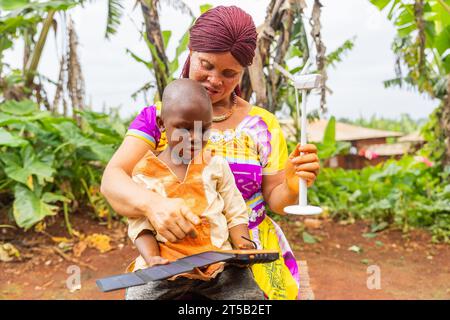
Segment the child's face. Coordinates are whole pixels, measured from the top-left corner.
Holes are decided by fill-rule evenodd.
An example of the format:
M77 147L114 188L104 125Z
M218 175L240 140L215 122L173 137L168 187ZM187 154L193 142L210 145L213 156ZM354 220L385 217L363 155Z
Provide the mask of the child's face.
M188 161L194 158L206 145L208 138L209 129L211 128L212 120L212 112L211 108L195 106L191 108L181 108L181 110L172 112L164 119L162 119L166 132L169 147L172 153L172 158L180 158ZM174 110L177 110L175 106Z

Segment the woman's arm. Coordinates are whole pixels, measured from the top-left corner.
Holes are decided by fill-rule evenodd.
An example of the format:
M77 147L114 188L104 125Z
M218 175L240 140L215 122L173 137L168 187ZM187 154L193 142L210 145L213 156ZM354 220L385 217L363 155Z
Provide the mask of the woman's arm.
M150 146L145 142L133 136L127 136L106 167L102 178L101 191L116 212L121 215L128 217L147 217L157 232L169 241L174 242L182 239L188 234L195 235L195 228L193 224L198 224L200 221L198 217L190 211L184 203L182 199L167 199L154 192L141 187L131 179L132 171L137 162L150 150Z
M284 207L298 203L298 195L299 191L298 186L298 181L300 177L306 179L308 187L314 183L320 168L319 160L317 156L317 147L311 143L304 146L298 146L290 155L284 171L281 171L273 175L267 175L263 176L262 189L264 200L272 211L281 215L284 215ZM301 151L305 154L300 155Z
M298 203L298 192L295 192L290 189L289 188L285 180L285 175L284 171L283 171L276 174L268 176L263 176L262 188L263 192L263 196L266 203L269 207L271 211L281 215L285 215L284 211L284 207Z
M148 191L137 184L131 178L132 170L138 162L151 149L147 143L137 138L130 136L126 136L121 145L115 153L107 165L103 174L101 185L101 191L112 207L118 214L128 217L144 217L149 209L145 207L148 203L147 199L156 198L156 194Z

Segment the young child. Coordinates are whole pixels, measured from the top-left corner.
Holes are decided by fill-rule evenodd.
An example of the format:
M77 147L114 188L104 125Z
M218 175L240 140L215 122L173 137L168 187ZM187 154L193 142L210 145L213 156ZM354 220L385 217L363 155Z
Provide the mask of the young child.
M212 157L204 148L208 138L203 136L210 129L212 121L212 106L206 90L197 82L187 79L174 80L163 92L161 117L156 120L161 131L165 130L168 141L167 148L156 156L150 151L133 169L133 180L149 189L169 198L182 198L193 213L201 217L201 222L196 228L196 238L188 236L177 242L169 242L157 233L146 218L129 219L128 234L136 246L140 254L131 267L131 271L158 264L163 264L190 255L211 250L228 249L254 249L253 244L249 240L247 207L235 183L233 175L226 160L218 156ZM188 294L198 295L212 299L263 299L263 293L254 280L250 269L217 263L201 269L197 268L192 272L175 276L167 280L153 281L148 284L127 289L126 299L175 299Z

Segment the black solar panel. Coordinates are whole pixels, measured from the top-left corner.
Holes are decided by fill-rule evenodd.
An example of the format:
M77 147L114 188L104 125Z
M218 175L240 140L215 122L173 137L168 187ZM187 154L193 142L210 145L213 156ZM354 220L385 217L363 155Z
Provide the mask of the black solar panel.
M151 281L163 280L176 275L192 271L195 267L203 267L215 263L229 261L227 262L243 265L248 265L256 263L266 263L274 261L278 259L279 255L278 251L268 250L230 250L227 252L210 251L182 258L169 264L156 266L144 269L131 273L109 277L97 280L96 282L101 291L106 292L145 284Z
M223 253L208 251L210 252L206 252L186 257L180 259L173 263L187 263L195 266L196 267L201 267L206 266L213 263L230 260L229 259L229 258L233 258L234 254L227 253Z
M96 283L101 291L106 292L117 290L129 287L141 285L145 284L146 282L140 278L134 273L127 273L129 274L124 274L105 278L97 280Z
M160 265L147 268L131 273L103 278L96 281L97 285L101 291L106 292L145 284L151 281L161 280L169 278L175 275L192 271L196 267L203 267L214 263L227 261L233 259L236 255L229 253L209 252L202 253L182 258L166 265Z

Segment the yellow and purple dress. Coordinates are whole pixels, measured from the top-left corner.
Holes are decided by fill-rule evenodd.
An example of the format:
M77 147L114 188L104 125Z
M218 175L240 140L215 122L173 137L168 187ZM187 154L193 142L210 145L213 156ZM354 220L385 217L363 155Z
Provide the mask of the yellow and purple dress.
M296 260L286 238L281 229L266 213L266 205L262 193L262 183L263 175L271 175L283 170L288 157L286 142L278 121L274 115L266 110L253 105L248 114L235 129L228 129L224 131L212 130L206 147L215 155L224 157L227 161L234 176L236 184L246 203L249 216L249 226L251 237L257 244L259 249L274 249L280 252L280 259L272 263L253 265L252 270L256 281L269 299L297 299L299 292L299 273ZM161 104L157 103L142 110L130 125L127 135L141 139L148 143L153 150L160 151L165 148L167 141L164 132L160 132L155 120L161 109Z

